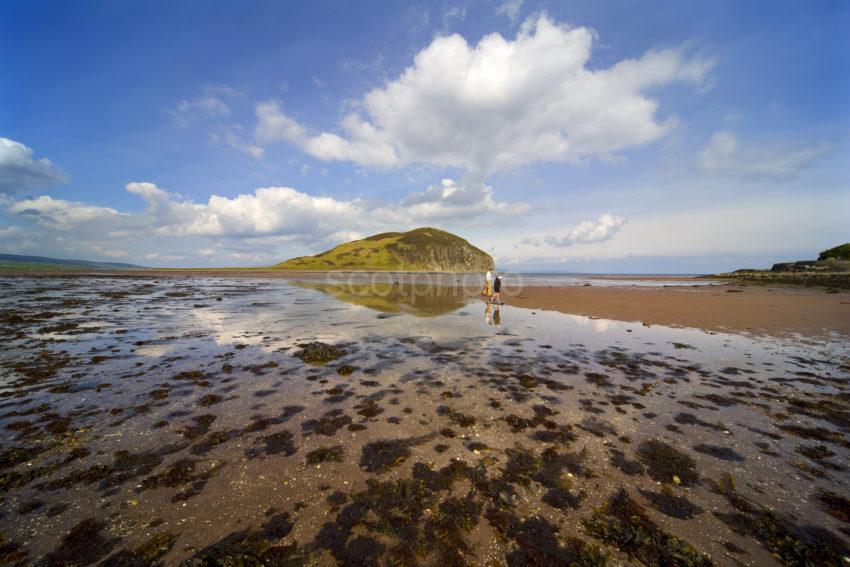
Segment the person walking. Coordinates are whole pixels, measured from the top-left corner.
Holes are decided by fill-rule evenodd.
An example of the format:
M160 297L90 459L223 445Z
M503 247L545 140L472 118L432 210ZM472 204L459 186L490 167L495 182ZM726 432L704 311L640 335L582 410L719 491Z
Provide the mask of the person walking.
M493 283L493 293L490 299L491 302L499 304L501 303L500 294L502 283L502 276L500 273L495 279Z
M485 287L482 292L482 296L483 295L488 297L492 295L492 273L493 267L489 267L487 271L485 277Z

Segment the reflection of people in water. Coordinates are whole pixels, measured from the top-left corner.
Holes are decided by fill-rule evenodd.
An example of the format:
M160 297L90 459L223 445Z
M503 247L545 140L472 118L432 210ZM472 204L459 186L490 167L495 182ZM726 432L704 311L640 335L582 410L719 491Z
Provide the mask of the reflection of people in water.
M500 309L498 305L491 307L491 304L489 302L485 304L485 320L487 324L492 325L500 326Z

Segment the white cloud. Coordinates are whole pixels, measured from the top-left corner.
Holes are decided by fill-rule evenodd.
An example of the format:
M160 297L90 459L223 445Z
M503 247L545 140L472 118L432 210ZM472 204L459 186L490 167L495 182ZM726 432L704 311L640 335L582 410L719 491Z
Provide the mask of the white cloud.
M332 232L338 229L338 223L361 212L355 203L336 200L330 197L314 197L287 187L275 187L259 188L252 194L242 194L232 198L212 195L205 205L181 200L150 183L129 183L126 190L141 197L147 203L147 211L160 234L231 237L282 234L311 234Z
M565 236L559 237L548 235L542 238L545 244L552 247L567 247L579 244L586 244L603 242L611 239L625 223L625 219L607 213L599 216L596 222L589 220L582 222L571 229ZM540 240L535 238L526 238L521 241L522 245L541 246Z
M476 216L501 217L527 212L529 206L519 203L503 203L495 200L492 188L481 184L464 186L445 178L440 185L431 187L420 193L413 193L399 203L382 203L358 199L342 200L331 197L310 195L289 187L267 187L232 197L211 195L206 202L195 202L166 191L149 182L127 183L126 190L142 199L146 206L141 213L120 212L114 209L55 199L45 196L13 202L6 210L11 214L37 223L44 228L65 232L72 231L82 239L101 240L123 238L208 238L225 241L254 239L259 247L275 246L296 240L303 243L337 243L381 231L462 220L465 224ZM197 253L202 256L222 256L217 250L206 246ZM159 260L170 259L157 250Z
M504 2L497 6L495 11L498 16L506 16L514 25L519 20L520 12L524 0L505 0Z
M68 176L47 158L34 158L34 151L22 143L0 136L0 195L47 186L68 181Z
M74 229L81 225L87 225L93 223L98 223L120 217L128 217L128 213L121 213L115 209L90 205L58 199L53 199L47 195L15 202L7 209L11 213L49 227L60 230L69 230Z
M696 162L696 169L700 172L738 178L743 181L752 181L762 179L781 181L793 178L802 170L812 165L815 161L828 153L832 148L830 144L823 143L807 148L785 149L780 148L740 147L735 135L728 131L718 131L712 135L707 145L700 153Z
M307 137L306 131L300 124L283 114L278 103L273 100L257 104L255 111L257 122L255 130L255 138L259 144L266 144L276 141L283 140L298 144L303 144Z
M432 219L440 220L470 218L483 214L516 215L528 211L530 207L522 203L501 203L494 201L492 188L482 183L474 183L468 186L459 186L453 179L443 179L440 184L431 186L424 192L410 194L402 201L402 205L411 217L425 221Z
M187 258L183 255L171 254L165 254L157 252L145 254L144 258L148 260L153 260L176 261L184 260Z
M420 163L443 167L460 167L479 174L545 161L578 162L594 157L609 158L618 152L660 139L673 127L674 119L659 120L656 115L659 104L645 95L646 90L678 81L696 84L702 82L713 63L705 58L687 55L680 49L653 50L636 59L622 61L607 69L588 69L594 33L586 27L563 27L544 15L526 21L512 41L494 32L472 47L460 34L438 37L415 56L414 63L395 79L366 94L340 122L340 133L324 132L316 134L284 114L275 102L257 105L257 142L262 143L286 139L318 159L351 161L361 165L388 168Z

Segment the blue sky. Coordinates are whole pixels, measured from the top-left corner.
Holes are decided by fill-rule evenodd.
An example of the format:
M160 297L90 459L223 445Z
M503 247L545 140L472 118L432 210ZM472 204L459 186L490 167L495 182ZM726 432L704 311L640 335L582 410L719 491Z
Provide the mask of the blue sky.
M504 269L617 272L709 272L814 256L818 250L849 240L850 8L846 2L509 2L382 3L172 2L3 2L0 18L0 251L167 266L265 265L374 232L432 225L456 232L493 254Z

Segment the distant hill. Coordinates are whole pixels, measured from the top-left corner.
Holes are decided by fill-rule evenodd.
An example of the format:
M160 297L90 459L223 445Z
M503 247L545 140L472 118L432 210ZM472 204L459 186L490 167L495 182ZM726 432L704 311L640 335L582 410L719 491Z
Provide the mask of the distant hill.
M319 254L294 258L278 264L273 268L288 270L320 270L324 271L343 270L467 272L484 271L494 263L491 256L458 236L435 228L425 227L405 232L387 232L342 244Z
M77 260L59 259L46 257L6 254L0 254L0 270L8 269L21 270L59 270L63 269L70 270L88 269L99 270L112 270L137 269L143 267L127 263L98 262L82 260Z

